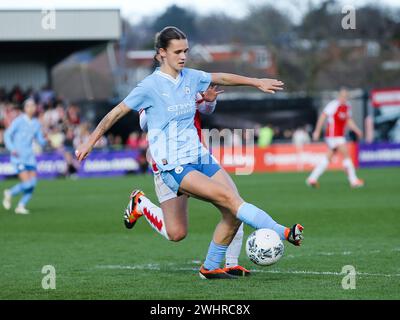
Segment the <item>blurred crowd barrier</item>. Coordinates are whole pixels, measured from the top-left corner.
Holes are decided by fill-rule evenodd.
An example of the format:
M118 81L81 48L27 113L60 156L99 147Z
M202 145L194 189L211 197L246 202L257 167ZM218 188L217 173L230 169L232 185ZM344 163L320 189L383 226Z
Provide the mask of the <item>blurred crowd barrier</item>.
M274 144L264 148L256 146L250 147L241 147L214 149L212 151L213 155L228 172L238 174L250 174L254 172L286 172L309 171L326 156L327 148L326 143L315 143L313 144L305 144L301 146L289 144ZM37 156L38 163L37 167L39 177L47 179L62 177L80 178L118 176L129 174L152 173L144 149L125 149L123 150L104 150L93 151L89 157L83 162L79 163L73 158L67 158L62 152L56 151L43 153ZM371 144L361 144L349 142L347 146L352 159L355 166L363 168L372 167L387 167L400 166L400 144L381 143ZM0 155L0 180L15 176L15 170L9 161L9 155ZM335 155L329 166L329 170L342 170L342 159L341 155Z

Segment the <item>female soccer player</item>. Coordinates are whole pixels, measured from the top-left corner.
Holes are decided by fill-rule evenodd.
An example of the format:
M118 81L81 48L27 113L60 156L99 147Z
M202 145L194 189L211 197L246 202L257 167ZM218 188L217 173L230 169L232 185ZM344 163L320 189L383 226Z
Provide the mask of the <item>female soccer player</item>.
M152 167L156 194L161 207L156 206L139 189L132 192L129 204L124 214L124 218L125 226L130 229L134 226L137 220L136 216L144 216L147 221L153 229L168 240L175 241L181 241L187 234L187 204L188 196L183 194L179 196L164 183L156 165L152 160ZM229 245L225 257L225 266L224 271L229 274L236 276L246 276L250 275L250 271L239 265L239 260L243 239L243 224L242 222L232 241ZM215 110L217 96L224 91L217 91L216 86L210 86L204 93L196 95L196 110L194 122L200 140L207 149L207 146L202 138L201 129L201 119L200 114L210 114ZM144 109L140 111L140 126L143 131L148 132L146 113ZM182 225L170 226L165 223L171 220L170 216L181 216ZM139 198L136 206L134 205L135 197Z
M306 180L306 184L315 188L319 187L318 179L326 169L335 153L337 152L341 153L344 159L343 161L343 165L347 174L350 185L353 188L359 188L364 186L364 181L358 178L355 171L354 165L350 157L346 146L345 131L347 126L356 133L360 140L362 137L362 133L351 117L351 105L347 102L348 94L347 89L341 89L338 98L329 102L320 116L317 122L316 127L313 133L313 140L318 142L322 128L326 120L328 123L325 135L325 140L329 149L325 158L315 167L310 175Z
M162 60L161 66L136 86L126 98L102 119L86 143L78 147L75 154L80 162L86 158L99 138L119 119L132 110L145 110L148 122L148 136L150 151L165 184L176 193L189 195L212 203L220 210L222 218L217 226L204 263L198 274L204 279L223 278L233 278L220 267L228 246L242 221L256 229L267 228L275 230L281 237L296 245L301 245L303 227L297 223L291 228L287 228L275 222L266 212L243 200L227 174L211 156L201 143L193 123L195 111L195 93L205 91L211 84L233 86L242 85L251 86L267 93L273 93L277 90L282 90L283 82L272 79L260 79L225 73L208 73L184 67L189 49L186 35L176 27L165 27L156 37L155 47ZM166 225L183 225L182 217L174 216ZM141 197L136 197L138 202Z
M34 138L40 145L44 146L46 142L41 130L41 126L38 120L34 116L37 109L37 105L33 99L29 99L24 102L24 113L17 117L6 130L4 135L6 148L11 152L11 162L15 167L21 182L11 188L4 191L3 206L8 211L11 207L12 197L21 193L23 194L15 210L16 214L27 214L30 212L25 208L31 198L37 183L36 165L36 161L32 146Z

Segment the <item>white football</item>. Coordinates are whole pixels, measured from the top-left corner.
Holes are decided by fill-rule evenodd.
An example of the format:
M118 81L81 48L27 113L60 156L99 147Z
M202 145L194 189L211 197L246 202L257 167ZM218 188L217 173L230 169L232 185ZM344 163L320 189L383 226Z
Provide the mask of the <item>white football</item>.
M284 246L278 234L274 230L270 229L258 229L248 236L246 243L246 253L250 260L256 264L262 266L268 266L273 264L277 262L282 256L284 252Z

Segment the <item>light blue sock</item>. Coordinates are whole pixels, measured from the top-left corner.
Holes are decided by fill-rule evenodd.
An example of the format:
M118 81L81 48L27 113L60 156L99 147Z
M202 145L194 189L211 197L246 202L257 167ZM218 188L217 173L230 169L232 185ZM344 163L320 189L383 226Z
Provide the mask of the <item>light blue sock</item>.
M11 195L11 196L15 196L22 192L23 192L23 183L19 183L15 185L10 189Z
M208 251L206 259L204 263L204 268L208 269L209 270L214 270L220 268L221 263L225 257L226 252L228 247L228 245L223 245L217 244L213 241L211 241Z
M22 183L24 194L21 198L19 202L20 205L26 206L26 205L30 200L32 198L33 192L37 183L37 178L33 178L30 180Z
M24 192L24 194L21 198L19 202L19 205L23 205L25 207L32 197L33 193L33 189L30 191Z
M249 203L244 202L239 208L237 214L237 218L247 224L256 229L267 228L276 231L282 240L286 240L285 235L285 231L286 227L280 225L276 222L264 211Z

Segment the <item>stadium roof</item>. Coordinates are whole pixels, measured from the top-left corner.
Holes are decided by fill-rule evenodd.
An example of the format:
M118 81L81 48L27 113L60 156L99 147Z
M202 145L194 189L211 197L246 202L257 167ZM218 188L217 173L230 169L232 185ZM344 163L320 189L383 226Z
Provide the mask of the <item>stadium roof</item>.
M106 48L107 44L120 40L122 25L119 9L89 10L0 10L0 87L9 88L17 84L26 89L31 87L37 89L45 85L51 85L51 70L55 65L73 53L90 48L95 51ZM90 58L80 54L78 63L84 62Z

